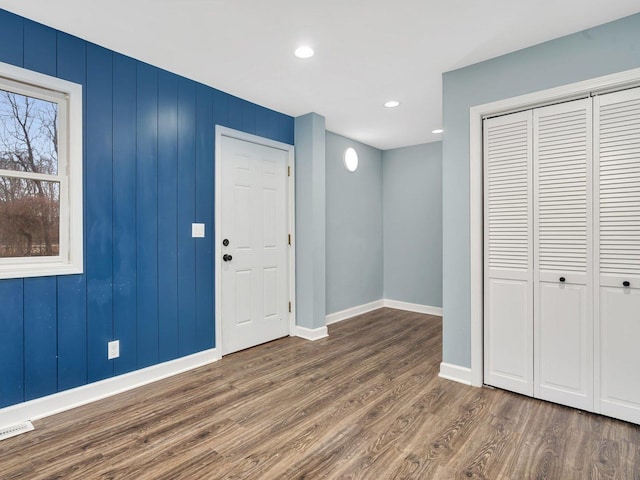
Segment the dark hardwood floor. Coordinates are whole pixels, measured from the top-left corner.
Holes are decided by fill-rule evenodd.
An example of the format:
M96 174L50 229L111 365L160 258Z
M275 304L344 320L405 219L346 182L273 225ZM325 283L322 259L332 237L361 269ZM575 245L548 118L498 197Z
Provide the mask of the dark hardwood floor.
M441 355L441 321L439 317L382 309L329 327L330 338L314 342L289 337L228 356L217 363L88 405L34 422L35 431L0 442L0 479L13 479L276 479L357 478L378 479L640 479L640 427L635 425L489 388L472 388L437 377Z

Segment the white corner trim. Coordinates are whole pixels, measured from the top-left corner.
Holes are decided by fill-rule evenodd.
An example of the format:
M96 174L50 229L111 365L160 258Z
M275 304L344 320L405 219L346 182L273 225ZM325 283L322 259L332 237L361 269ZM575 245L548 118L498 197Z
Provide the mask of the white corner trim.
M314 329L312 329L296 325L292 336L296 336L307 340L314 341L327 337L328 337L328 331L326 326Z
M349 308L341 311L330 314L325 317L327 325L335 323L372 311L384 307L384 300L378 300L372 302L354 307Z
M36 420L99 400L178 374L212 363L220 359L219 351L215 348L201 352L103 380L12 406L0 409L0 428L17 424L26 420Z
M406 311L431 315L442 316L443 312L441 307L430 306L428 305L417 304L406 302L388 299L383 299L383 306L385 307L392 308Z
M439 377L467 385L471 385L471 369L469 368L443 362L440 365L440 370Z

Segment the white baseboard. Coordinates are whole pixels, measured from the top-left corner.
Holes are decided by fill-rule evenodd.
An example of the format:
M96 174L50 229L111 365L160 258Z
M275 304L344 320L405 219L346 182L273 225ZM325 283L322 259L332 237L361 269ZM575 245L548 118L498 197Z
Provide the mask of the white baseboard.
M384 307L383 300L379 300L354 307L330 314L325 317L327 325L339 322L353 317L359 315Z
M383 302L385 307L403 310L418 313L431 315L442 316L442 308L426 305L412 303L388 299L384 299Z
M325 319L327 325L335 323L384 307L392 308L401 310L430 315L442 316L442 307L437 307L387 299L382 299L326 315Z
M215 362L221 358L216 348L162 363L100 381L8 407L0 409L0 428L17 424L29 420L36 420L99 400L178 374Z
M296 325L293 335L307 340L313 341L318 340L322 338L328 337L328 331L326 326L314 329L312 329Z
M440 370L439 377L467 385L471 385L471 369L469 368L443 362L440 365Z

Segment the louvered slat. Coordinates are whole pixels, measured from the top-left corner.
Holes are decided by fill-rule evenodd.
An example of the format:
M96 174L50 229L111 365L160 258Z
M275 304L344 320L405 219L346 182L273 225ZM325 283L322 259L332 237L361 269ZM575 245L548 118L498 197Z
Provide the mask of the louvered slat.
M537 114L536 156L535 161L537 178L536 187L538 236L537 261L540 269L549 271L587 273L588 238L587 203L588 188L589 134L590 123L587 110L580 103L573 110L563 111L556 109L541 109Z
M599 218L599 250L600 272L605 274L624 275L640 275L640 99L627 99L600 106L599 117L599 175L600 195Z
M528 395L533 395L533 340L532 336L533 314L533 285L532 152L532 111L510 114L485 120L483 133L484 149L483 171L484 175L484 314L485 321L484 336L485 353L484 370L484 381L491 385Z
M530 148L529 143L529 123L525 120L504 124L490 124L485 126L486 156L488 175L486 187L486 200L488 204L486 221L488 230L488 267L493 268L527 271L529 261L528 240L529 232L529 196L528 185L530 176L529 167Z

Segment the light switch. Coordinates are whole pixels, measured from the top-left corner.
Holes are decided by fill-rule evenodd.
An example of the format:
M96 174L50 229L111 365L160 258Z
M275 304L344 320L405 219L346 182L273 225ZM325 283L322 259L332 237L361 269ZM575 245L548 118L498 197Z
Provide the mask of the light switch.
M204 238L205 236L205 224L201 223L192 223L192 238Z

